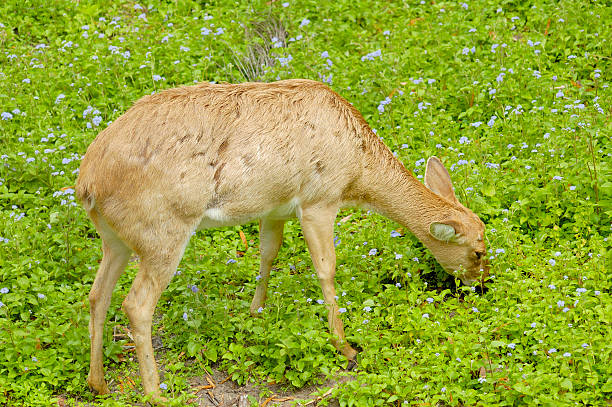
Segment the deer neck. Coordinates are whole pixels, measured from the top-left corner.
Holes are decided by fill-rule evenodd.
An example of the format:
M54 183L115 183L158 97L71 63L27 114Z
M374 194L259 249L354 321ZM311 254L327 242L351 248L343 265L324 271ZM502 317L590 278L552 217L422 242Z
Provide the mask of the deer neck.
M391 155L381 167L380 162L373 166L364 168L364 181L362 185L365 193L362 194L364 205L409 229L419 240L428 245L432 239L429 230L430 224L435 221L441 221L450 217L454 209L450 203L433 192L420 182L396 159Z

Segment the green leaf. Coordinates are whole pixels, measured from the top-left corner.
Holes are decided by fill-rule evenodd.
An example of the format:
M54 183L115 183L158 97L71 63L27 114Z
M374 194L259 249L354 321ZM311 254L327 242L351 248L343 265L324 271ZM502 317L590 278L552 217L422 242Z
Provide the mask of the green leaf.
M567 378L566 378L561 381L560 386L563 388L571 391L573 388L572 382L571 379Z
M376 304L375 303L372 299L366 299L363 303L364 308L366 306L372 307Z
M198 353L201 348L201 344L199 341L191 340L190 340L187 345L187 352L190 357L194 356Z
M218 353L216 348L210 348L205 351L205 355L209 361L216 362L218 359Z
M494 184L485 184L484 186L483 184L482 191L483 195L490 197L495 196L496 192L496 190Z
M608 393L612 393L612 377L609 377L607 381L601 388L602 392Z
M534 393L533 389L529 386L523 383L519 382L513 385L513 388L519 392L520 393L527 395L533 395Z

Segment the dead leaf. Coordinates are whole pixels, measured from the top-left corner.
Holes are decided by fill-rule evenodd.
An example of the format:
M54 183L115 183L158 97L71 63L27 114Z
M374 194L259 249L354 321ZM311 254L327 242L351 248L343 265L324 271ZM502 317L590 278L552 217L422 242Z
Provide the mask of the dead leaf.
M242 241L245 247L245 251L248 250L248 243L245 235L242 230L239 230L239 234Z
M493 329L491 332L495 332L508 325L508 323L504 323L499 326Z
M342 224L349 220L352 216L352 214L350 214L342 218L339 222L341 224Z
M419 21L423 21L425 19L421 18L414 18L409 21L409 24L412 26L416 25Z
M484 366L480 368L479 373L479 377L482 378L486 378L486 370Z

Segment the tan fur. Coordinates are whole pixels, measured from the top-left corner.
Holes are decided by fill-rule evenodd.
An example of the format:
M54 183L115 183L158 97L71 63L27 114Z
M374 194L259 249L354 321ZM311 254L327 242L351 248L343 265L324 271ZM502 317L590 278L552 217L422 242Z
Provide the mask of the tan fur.
M270 270L281 244L283 224L286 219L298 216L329 308L329 326L336 339L333 344L349 359L354 359L356 352L346 341L335 300L333 226L338 209L345 206L361 206L373 209L405 226L427 246L446 270L457 274L465 283L473 284L486 274L483 222L455 199L448 173L436 157L429 158L425 180L428 188L415 179L371 130L357 110L348 102L323 84L307 80L287 80L274 83L202 84L174 89L144 97L100 134L89 147L82 162L76 188L78 196L100 234L104 244L104 256L90 294L92 355L88 383L98 393L107 392L102 365L102 329L112 290L132 251L136 252L141 260L140 270L123 305L131 323L145 393L159 394L159 383L151 342L151 321L156 303L175 271L191 234L196 229L240 224L260 218L261 276L251 308L252 313L264 305ZM432 236L441 229L452 237L443 241ZM440 227L431 227L433 222L445 224Z

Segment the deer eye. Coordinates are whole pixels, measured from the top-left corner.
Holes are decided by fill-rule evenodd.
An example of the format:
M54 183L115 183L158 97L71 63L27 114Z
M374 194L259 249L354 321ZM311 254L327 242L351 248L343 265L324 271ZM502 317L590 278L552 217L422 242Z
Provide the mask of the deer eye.
M486 253L479 251L475 251L475 254L477 259L481 259L484 255Z

